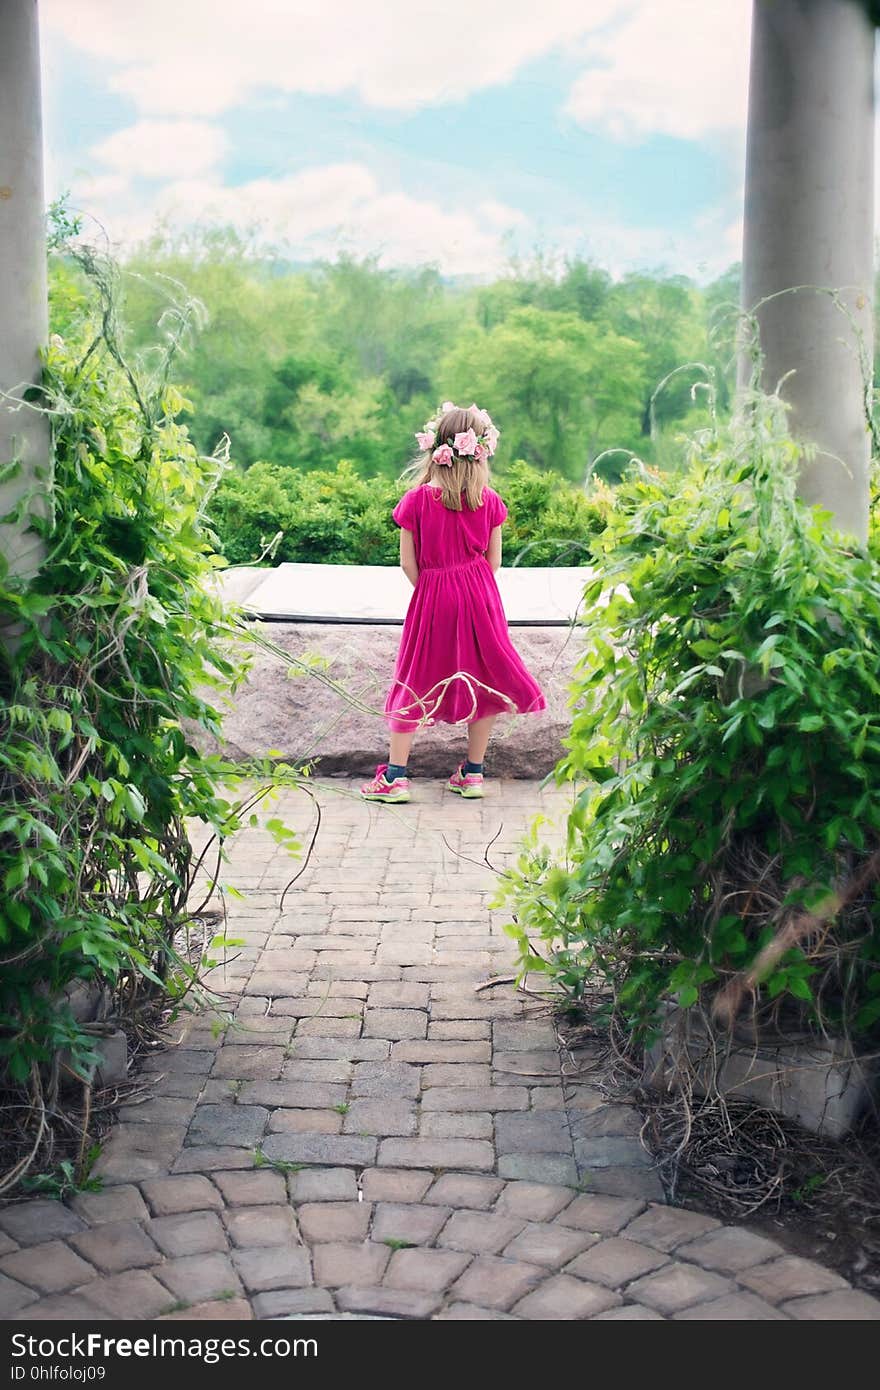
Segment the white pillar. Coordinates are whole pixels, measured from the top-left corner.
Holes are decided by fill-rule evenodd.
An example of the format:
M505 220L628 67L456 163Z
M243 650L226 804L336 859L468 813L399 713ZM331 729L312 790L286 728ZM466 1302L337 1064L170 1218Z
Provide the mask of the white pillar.
M37 0L0 0L0 390L20 398L22 388L40 381L39 351L48 336L42 140ZM26 406L16 410L0 396L0 465L20 457L20 475L0 486L0 516L5 515L34 482L35 470L48 467L50 455L49 432L45 418ZM0 525L0 551L14 573L30 577L38 570L42 554L41 543L22 526Z
M874 65L874 28L865 0L754 0L748 122L742 304L750 312L765 297L798 285L839 289L857 328L853 329L829 298L806 289L774 300L758 311L766 388L773 389L787 372L795 370L781 392L792 407L791 424L796 437L816 445L815 459L804 464L799 485L801 496L832 511L840 528L864 541L867 535L869 450L858 342L860 332L866 361L872 364ZM740 382L746 377L748 361L741 362Z

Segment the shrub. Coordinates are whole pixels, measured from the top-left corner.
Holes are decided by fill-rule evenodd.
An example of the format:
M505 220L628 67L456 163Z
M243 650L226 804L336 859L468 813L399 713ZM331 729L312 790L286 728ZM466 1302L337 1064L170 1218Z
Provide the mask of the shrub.
M215 542L204 515L224 462L200 457L175 416L186 404L158 371L151 383L132 375L119 355L113 328L113 272L83 252L83 262L96 280L98 331L85 324L70 345L54 339L46 365L43 397L53 423L55 460L51 518L32 523L43 533L48 556L36 580L18 580L0 565L0 624L16 626L17 640L0 647L0 872L5 894L0 910L0 1077L42 1091L47 1075L54 1095L59 1049L68 1049L72 1071L87 1081L96 1063L92 1039L64 1002L65 991L78 981L94 981L115 994L118 1009L136 1011L158 994L178 999L192 987L199 971L177 942L192 920L191 889L195 865L185 827L190 819L206 823L221 840L245 823L269 785L238 798L236 790L253 770L198 753L181 728L186 721L217 733L220 715L203 692L236 685L247 665L233 628L207 582L215 565ZM293 780L292 770L278 767L268 781ZM291 835L277 820L269 826L287 844Z
M348 462L340 462L335 471L301 470L260 461L244 472L226 475L211 508L223 553L231 564L254 564L279 531L282 535L272 554L275 560L335 564L397 565L398 535L390 514L401 493L400 485L386 478L363 479ZM602 527L612 493L599 479L587 493L552 474L518 461L497 476L496 485L508 503L510 518L505 530L505 563L527 566L582 564L588 562L587 537Z
M590 538L603 529L614 494L612 489L598 478L594 479L588 491L572 485L558 475L539 470L522 461L517 461L500 475L498 486L508 506L509 517L504 540L506 563L529 567L563 565L582 565L590 563Z
M757 398L751 423L699 438L686 471L674 477L633 475L621 487L607 527L592 543L599 576L586 587L586 639L573 690L573 723L556 779L574 790L565 854L556 858L542 846L539 825L503 893L514 910L523 969L544 969L575 999L598 979L610 986L622 1017L640 1037L652 1028L660 1000L673 998L684 1008L718 999L718 990L754 967L761 1014L794 1013L799 1023L877 1036L880 1019L880 966L877 947L876 852L880 838L880 559L845 544L826 517L795 499L798 450L787 435L779 402ZM542 939L548 955L530 945L527 932Z

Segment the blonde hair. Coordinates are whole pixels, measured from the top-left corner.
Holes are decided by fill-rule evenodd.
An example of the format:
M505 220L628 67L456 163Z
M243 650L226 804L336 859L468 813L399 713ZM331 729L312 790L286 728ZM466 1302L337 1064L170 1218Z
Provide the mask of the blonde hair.
M454 455L451 465L439 465L432 461L432 449L421 453L404 472L404 478L414 479L414 486L428 484L440 490L442 503L448 510L463 511L463 498L469 510L477 510L483 504L483 492L489 481L489 468L486 460L479 461ZM471 428L477 436L484 432L487 422L482 412L476 409L454 407L440 416L436 432L437 443L444 443Z

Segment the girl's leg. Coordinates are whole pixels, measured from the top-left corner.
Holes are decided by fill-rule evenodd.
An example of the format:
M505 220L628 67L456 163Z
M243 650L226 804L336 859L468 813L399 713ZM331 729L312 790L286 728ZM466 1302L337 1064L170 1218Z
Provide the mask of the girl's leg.
M389 765L394 766L406 767L414 737L415 731L409 732L391 732L390 739Z
M491 734L497 716L490 716L475 720L468 725L468 734L467 757L469 763L482 765Z

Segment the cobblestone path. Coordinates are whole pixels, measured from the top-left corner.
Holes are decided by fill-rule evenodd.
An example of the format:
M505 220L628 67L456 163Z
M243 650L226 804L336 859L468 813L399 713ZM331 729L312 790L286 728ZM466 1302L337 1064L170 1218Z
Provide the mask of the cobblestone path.
M499 916L488 909L493 876L481 862L485 845L500 829L492 860L502 864L535 810L558 808L557 794L514 782L493 784L485 802L460 803L435 786L416 784L416 802L394 810L360 804L350 783L320 791L324 822L311 863L279 911L279 893L294 870L267 835L249 831L234 848L232 880L245 896L229 901L233 935L245 943L214 979L236 1012L233 1026L219 1032L209 1016L192 1019L177 1046L150 1060L154 1083L143 1103L126 1105L97 1165L105 1188L63 1203L39 1199L0 1208L0 1315L7 1318L229 1318L360 1315L430 1319L878 1319L880 1304L816 1263L789 1255L771 1239L663 1204L661 1188L637 1139L638 1118L582 1082L563 1080L553 1027L539 1004L504 986L475 991L491 974L510 974L511 950ZM291 797L281 813L305 830L313 809L307 797Z

